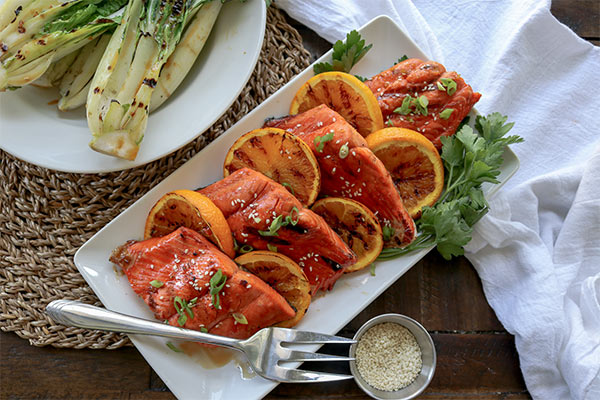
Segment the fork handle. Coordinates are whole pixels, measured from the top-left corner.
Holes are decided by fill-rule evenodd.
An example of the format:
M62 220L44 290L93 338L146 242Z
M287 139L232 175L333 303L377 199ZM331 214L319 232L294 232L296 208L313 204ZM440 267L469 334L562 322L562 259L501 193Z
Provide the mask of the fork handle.
M177 327L130 316L116 312L71 300L55 300L48 304L46 311L53 320L64 325L90 329L122 333L149 335L178 339L188 340L230 348L242 351L239 340L230 338Z

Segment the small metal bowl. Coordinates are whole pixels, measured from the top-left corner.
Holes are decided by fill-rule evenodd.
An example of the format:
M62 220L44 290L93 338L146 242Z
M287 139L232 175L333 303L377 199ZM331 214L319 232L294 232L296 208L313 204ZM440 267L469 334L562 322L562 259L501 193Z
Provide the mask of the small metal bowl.
M424 391L431 381L434 375L436 364L436 353L434 344L432 338L424 327L416 321L406 316L398 314L384 314L373 318L364 324L356 333L354 337L357 343L351 345L349 353L350 357L354 358L359 340L366 331L375 325L387 322L396 323L408 329L414 336L421 350L422 358L422 367L420 372L412 383L405 387L395 391L382 391L368 384L362 377L359 372L355 361L350 361L350 369L355 381L364 392L375 399L385 399L404 400L413 399Z

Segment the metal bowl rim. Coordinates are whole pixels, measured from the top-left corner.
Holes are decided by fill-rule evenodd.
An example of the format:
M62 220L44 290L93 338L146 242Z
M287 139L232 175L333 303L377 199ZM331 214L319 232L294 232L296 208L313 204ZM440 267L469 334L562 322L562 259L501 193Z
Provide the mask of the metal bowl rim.
M408 396L393 398L396 400L410 400L420 395L428 386L432 380L436 370L437 356L435 346L432 337L422 325L417 321L405 315L393 313L382 314L372 318L362 325L355 334L353 338L357 342L349 347L349 356L354 358L357 345L360 338L370 328L381 323L390 322L396 323L408 329L416 338L415 329L420 331L425 334L427 345L431 347L432 357L432 363L430 371L421 387L414 393ZM373 398L379 400L390 400L388 399L379 397L372 391L377 389L368 384L360 375L356 366L355 359L350 362L350 369L356 383L364 392ZM403 388L396 391L400 392Z

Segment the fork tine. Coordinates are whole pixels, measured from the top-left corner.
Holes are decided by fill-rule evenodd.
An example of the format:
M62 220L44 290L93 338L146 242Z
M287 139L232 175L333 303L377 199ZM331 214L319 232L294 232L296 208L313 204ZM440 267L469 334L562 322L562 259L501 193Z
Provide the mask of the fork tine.
M291 350L286 357L281 359L281 361L291 362L294 361L348 361L355 360L355 358L343 356L330 355L326 354L317 353L301 351Z
M286 383L287 382L293 383L316 382L324 382L344 380L353 378L353 375L333 374L335 373L318 372L294 369L290 369L284 368L283 370Z
M290 329L286 339L283 340L284 342L309 344L316 343L336 343L349 344L356 343L356 341L352 339L339 336L318 333L305 331L299 331Z

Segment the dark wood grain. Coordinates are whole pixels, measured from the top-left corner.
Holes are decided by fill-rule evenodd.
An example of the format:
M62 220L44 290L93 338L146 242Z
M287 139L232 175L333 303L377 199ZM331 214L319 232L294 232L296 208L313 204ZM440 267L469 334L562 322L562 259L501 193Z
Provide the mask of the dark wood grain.
M353 334L360 325L373 316L386 312L402 313L418 320L432 332L438 355L437 370L433 381L421 398L430 399L521 400L529 398L521 374L512 336L505 332L483 296L481 284L474 270L466 259L461 258L448 262L432 252L409 271L343 329L342 333L348 336ZM115 350L74 350L33 347L12 333L0 333L0 399L100 399L165 400L175 398L134 348ZM551 12L584 39L600 45L600 2L596 0L553 0ZM331 384L309 385L281 384L267 397L273 399L311 398L316 399L361 399L366 397L351 380ZM329 49L331 45L306 28L295 22L314 60ZM347 373L347 366L313 365L312 367ZM322 351L341 355L346 349L328 345Z
M552 0L551 11L556 18L567 26L584 39L594 41L598 44L600 40L600 1L596 0Z

